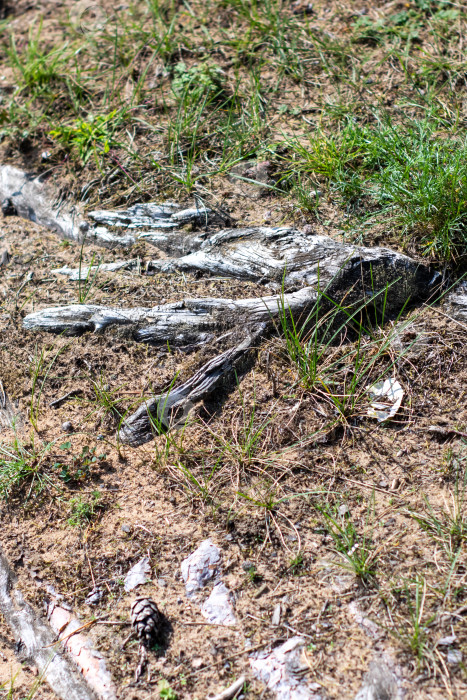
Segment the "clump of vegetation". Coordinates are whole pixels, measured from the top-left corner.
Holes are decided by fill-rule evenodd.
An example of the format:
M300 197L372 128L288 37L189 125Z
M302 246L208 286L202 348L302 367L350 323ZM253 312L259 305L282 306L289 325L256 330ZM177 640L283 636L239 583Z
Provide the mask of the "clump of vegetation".
M91 115L86 119L75 120L71 125L61 125L50 131L49 136L56 142L77 155L82 165L86 164L92 156L98 165L104 156L109 152L111 148L119 145L116 136L117 130L127 116L123 111L112 110L108 115Z
M194 99L198 98L202 96L213 99L220 98L223 94L225 87L225 73L217 66L212 64L206 63L194 65L189 68L184 62L179 62L174 66L173 73L172 88L177 95L181 96L187 93Z
M92 494L90 499L86 500L79 496L70 500L70 515L67 521L70 526L75 527L84 527L90 524L94 518L97 512L102 506L100 502L101 495L98 491L94 491Z

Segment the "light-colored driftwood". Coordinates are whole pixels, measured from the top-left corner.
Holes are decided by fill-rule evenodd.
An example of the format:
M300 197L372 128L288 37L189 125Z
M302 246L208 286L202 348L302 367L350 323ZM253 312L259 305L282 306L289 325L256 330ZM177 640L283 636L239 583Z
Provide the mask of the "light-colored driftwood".
M48 187L41 178L29 174L12 166L6 165L0 167L0 200L4 216L15 215L28 219L54 231L62 237L73 240L78 240L79 236L81 219L76 208L64 206L54 203L54 197Z
M23 660L28 661L37 667L41 675L58 697L64 700L92 700L96 697L84 679L75 669L72 664L65 656L59 644L55 646L56 636L52 630L33 610L25 601L20 591L16 588L13 575L4 555L0 548L0 610L6 622L9 626L16 640L19 657Z
M155 244L166 239L153 229L166 229L174 231L189 223L205 225L212 214L211 210L201 206L182 210L178 204L169 203L160 205L155 203L139 204L122 211L96 211L89 213L89 222L79 207L59 201L44 177L31 174L9 165L0 166L0 202L4 216L18 216L30 220L56 232L60 237L77 241L85 240L107 247L130 247L140 238ZM175 252L188 250L183 245L184 236L173 235L173 241L167 243L167 249Z
M283 282L286 287L339 285L348 289L361 280L366 288L365 293L375 295L382 291L385 287L397 281L400 296L411 297L426 293L427 287L431 287L439 276L427 267L404 255L386 248L367 248L341 243L323 235L307 235L293 228L256 227L252 228L224 230L205 238L199 247L199 237L194 238L192 252L181 257L150 262L150 267L165 272L176 270L195 271L241 279L274 282L280 286Z
M386 249L367 249L341 245L324 237L312 237L306 241L301 237L296 244L290 230L262 230L257 234L269 243L269 262L258 271L252 261L260 258L257 246L252 245L253 254L247 258L250 243L231 231L226 237L233 245L224 249L224 257L212 258L212 245L204 261L207 270L212 262L214 272L226 272L228 265L231 275L246 276L246 272L267 273L268 278L280 282L281 266L289 264L286 255L293 255L290 266L285 268L284 283L290 285L304 283L308 285L296 291L262 297L236 300L207 298L203 299L188 299L181 302L148 308L140 307L129 309L91 305L76 305L48 308L30 314L23 320L24 328L76 335L87 331L102 332L110 326L125 325L135 340L160 345L194 346L208 342L216 335L240 328L259 341L258 327L264 330L278 328L281 314L292 315L296 324L311 323L322 313L337 304L351 310L364 306L372 307L371 313L390 314L399 312L409 300L428 299L440 278L428 269L407 257ZM166 409L182 408L205 397L218 385L220 378L231 374L238 360L253 343L250 339L220 355L202 368L186 383L165 395L143 404L134 415L127 418L120 431L120 440L135 446L150 439L154 431L152 416L169 427ZM228 257L232 250L238 267L232 267ZM200 259L197 253L190 258ZM278 253L284 251L282 259Z
M261 325L241 343L217 356L205 364L188 380L179 386L166 393L157 396L145 402L130 416L125 419L119 431L119 439L124 443L135 447L149 441L157 434L160 429L167 429L180 421L179 413L184 414L194 404L204 399L210 394L228 377L232 376L233 371L239 368L246 355L254 346L258 342L265 327Z
M133 327L133 336L136 340L155 344L166 343L182 345L198 340L206 340L209 334L231 328L239 325L254 326L260 323L273 322L285 307L287 313L302 314L315 303L318 295L314 288L308 287L292 293L237 300L209 298L190 299L151 308L137 307L128 309L87 304L45 308L27 315L23 321L23 327L27 330L39 330L70 335L78 335L87 331L102 332L110 326L121 325Z

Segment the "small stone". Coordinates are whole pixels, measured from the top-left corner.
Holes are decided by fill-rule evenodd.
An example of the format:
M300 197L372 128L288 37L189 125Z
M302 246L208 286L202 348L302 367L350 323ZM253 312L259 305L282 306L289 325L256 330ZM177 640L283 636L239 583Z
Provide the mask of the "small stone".
M461 663L463 659L463 655L461 651L456 649L449 649L447 655L447 659L448 663L452 665L456 665Z
M272 617L271 621L271 625L276 627L279 626L281 617L281 605L279 602L274 608Z
M379 483L379 487L383 489L387 489L389 486L388 482L384 479L381 479Z
M71 433L73 430L73 426L71 422L69 421L65 421L62 425L62 430L67 433Z
M131 532L131 526L127 524L123 524L121 527L121 529L124 533L128 533L127 534Z
M246 560L242 563L242 567L245 572L249 572L253 569L255 569L255 564L248 560Z
M397 476L392 482L390 488L391 491L395 491L399 488L400 484L400 480Z
M88 595L85 600L86 605L95 605L99 603L103 596L103 591L99 588L94 588Z
M345 504L343 504L339 507L338 512L339 516L343 517L348 516L350 515L350 511L347 505Z
M302 233L305 235L312 235L314 232L314 228L312 225L308 224L305 224L302 229Z

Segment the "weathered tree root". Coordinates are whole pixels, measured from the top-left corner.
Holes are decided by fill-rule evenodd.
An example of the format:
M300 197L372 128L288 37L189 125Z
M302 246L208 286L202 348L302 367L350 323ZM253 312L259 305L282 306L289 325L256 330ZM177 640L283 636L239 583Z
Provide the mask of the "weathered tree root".
M84 679L74 668L64 655L59 645L54 644L56 640L56 636L47 624L35 615L34 611L25 601L21 593L14 585L14 578L7 561L0 548L0 610L14 635L21 660L32 662L38 669L40 674L56 694L64 700L94 700L95 696Z
M118 438L123 443L135 447L151 440L162 428L167 429L180 422L180 413L185 416L187 411L193 405L209 396L226 378L232 375L234 370L239 370L240 366L246 355L259 340L265 329L265 323L259 327L241 343L217 356L205 364L187 381L170 391L143 403L132 415L125 419L119 431Z
M344 246L323 237L313 237L312 247L293 268L293 273L313 284L293 292L263 297L237 300L208 298L202 299L188 299L181 302L148 308L125 309L92 305L78 305L48 308L29 314L23 321L24 328L76 335L88 331L102 332L109 326L126 325L135 340L158 345L196 346L210 341L215 336L242 327L250 336L243 343L223 353L205 365L187 382L171 392L144 403L133 415L127 418L119 433L122 442L135 446L152 439L157 421L169 426L166 410L181 409L204 398L218 385L220 378L231 374L240 358L265 330L280 326L281 315L292 316L296 324L313 323L328 310L334 308L353 310L366 307L374 318L378 314L382 317L399 312L410 300L427 299L440 279L437 274L407 257L386 249L360 249L350 246ZM289 278L289 282L298 281L299 277ZM277 231L270 235L275 242Z
M157 229L172 231L173 245L169 245L170 250L187 252L183 242L185 237L175 231L188 223L205 225L212 214L211 210L200 206L189 209L182 210L180 206L172 203L160 205L153 203L135 205L127 210L116 212L96 211L89 214L91 222L86 219L78 206L71 206L63 201L59 201L42 176L29 174L12 166L0 166L0 202L4 216L18 216L30 220L56 232L60 237L71 240L92 242L103 247L130 247L140 238L156 245L167 237L157 233ZM131 230L133 233L122 233L120 229Z
M4 198L3 213L17 213L56 230L66 237L78 239L86 236L104 245L118 243L129 245L137 239L133 234L121 234L121 230L149 229L137 235L153 243L173 258L149 263L152 268L165 272L180 270L204 272L257 281L263 280L277 287L283 286L287 293L256 299L196 299L150 308L125 309L87 305L48 308L28 315L24 320L24 329L77 335L87 331L103 332L109 326L126 325L135 340L158 345L197 346L210 341L217 335L242 327L247 335L246 340L210 361L189 380L172 391L145 403L120 427L120 440L132 445L138 445L152 438L155 422L170 426L168 410L181 409L206 397L221 381L235 369L243 356L265 331L276 325L281 314L293 315L296 323L312 322L334 304L350 310L365 306L382 319L402 310L407 303L428 299L439 284L440 275L402 254L383 248L366 248L343 244L324 236L309 236L292 228L255 228L223 230L213 235L183 235L174 229L187 222L207 222L209 211L205 209L179 211L177 205L138 204L122 211L95 211L88 215L95 223L110 226L113 230L75 220L74 213L64 213L50 206L43 183L5 165L0 171L0 195ZM133 266L135 260L104 265L107 271ZM65 269L58 271L75 279L82 279L82 271ZM96 267L86 269L86 274L94 274ZM309 314L314 309L316 313L310 322Z

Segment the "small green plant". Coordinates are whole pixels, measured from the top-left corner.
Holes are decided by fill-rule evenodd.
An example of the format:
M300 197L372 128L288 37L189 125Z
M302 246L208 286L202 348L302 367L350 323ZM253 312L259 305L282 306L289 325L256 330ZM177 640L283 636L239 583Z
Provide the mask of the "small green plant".
M28 500L34 490L39 494L46 485L57 488L45 470L45 464L54 443L43 443L38 446L35 441L34 434L32 434L28 445L16 437L11 445L0 444L0 497L7 500L14 491L20 489L26 484L30 484L25 499Z
M218 99L223 96L226 77L224 71L215 65L207 63L198 64L188 68L184 62L178 62L174 68L174 75L172 83L172 88L177 95L182 96L188 93L194 99L204 96L211 99Z
M82 449L80 454L72 456L69 462L58 461L54 466L60 469L59 477L66 482L77 482L85 480L90 474L92 466L106 460L106 454L96 454L96 447L90 447L86 444ZM60 449L68 451L72 446L69 441L60 446Z
M372 529L368 533L366 526L362 535L360 534L351 519L345 514L340 515L336 508L316 506L322 514L325 520L326 527L333 540L336 550L342 558L342 566L352 572L364 582L369 582L374 578L376 571L376 557L378 552L372 545Z
M159 682L158 687L159 697L163 700L177 700L178 696L176 692L171 688L167 681L163 680Z
M430 642L429 627L437 615L426 615L425 608L427 593L427 580L421 576L417 576L414 580L405 580L402 588L397 588L394 592L401 602L406 604L407 616L403 616L402 612L399 608L398 615L402 623L397 630L391 630L392 634L400 641L407 651L415 656L418 670L432 662L434 655L434 643Z
M11 64L20 80L20 87L30 93L33 97L44 96L51 96L58 85L64 82L63 71L69 59L70 51L67 43L49 51L43 50L42 27L42 21L34 33L34 26L30 30L28 40L22 51L18 51L14 35L11 36L8 54Z
M304 557L301 551L291 559L288 566L288 570L294 575L298 575L303 572L305 565Z
M94 491L90 500L85 500L81 497L71 499L70 504L70 515L67 521L70 526L77 527L85 527L91 523L95 515L97 510L100 506L99 502L101 497L99 491Z
M115 109L108 114L98 115L91 115L86 119L77 119L70 125L61 125L49 132L49 136L58 143L77 154L80 161L84 166L92 156L98 165L104 156L109 152L111 148L119 145L116 136L116 132L123 122L128 121L128 116L125 111Z

